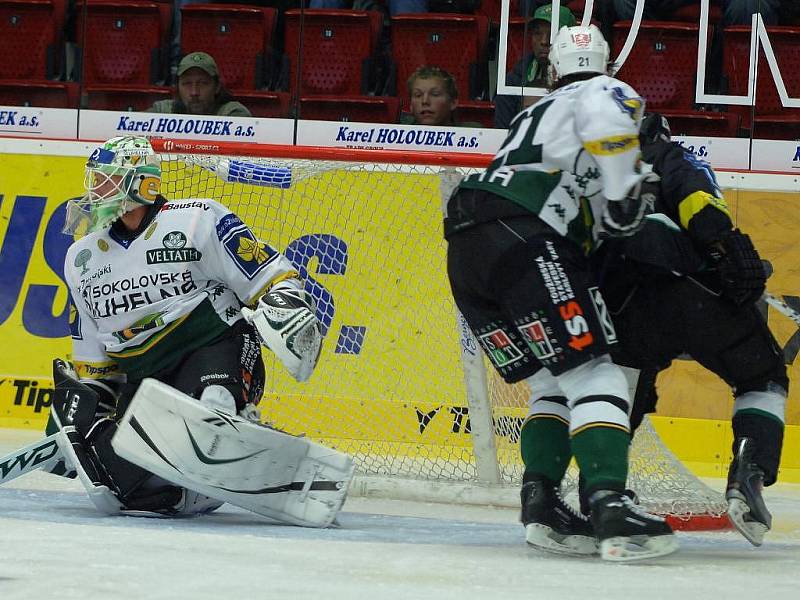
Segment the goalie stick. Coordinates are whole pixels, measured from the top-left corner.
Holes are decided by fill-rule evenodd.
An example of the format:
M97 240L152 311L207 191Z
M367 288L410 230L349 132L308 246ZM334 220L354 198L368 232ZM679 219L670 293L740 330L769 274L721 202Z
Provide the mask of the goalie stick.
M43 470L50 473L67 477L74 477L76 472L66 465L65 459L56 442L57 434L52 434L0 458L0 485L11 481L16 478L36 470Z

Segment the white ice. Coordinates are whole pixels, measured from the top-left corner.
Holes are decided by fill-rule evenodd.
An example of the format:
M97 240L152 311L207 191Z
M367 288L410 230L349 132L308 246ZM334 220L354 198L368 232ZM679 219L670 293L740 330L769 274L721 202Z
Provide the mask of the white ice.
M254 600L263 598L308 599L511 600L526 598L541 600L654 600L658 599L767 600L797 598L800 568L800 485L778 484L765 493L775 523L762 548L754 548L735 532L679 534L682 547L677 554L647 563L619 565L541 553L525 545L516 510L487 507L471 507L352 498L347 501L337 529L317 530L278 525L227 505L213 515L181 519L106 517L97 513L75 481L34 472L0 487L0 600L94 600L121 599ZM0 457L36 439L36 433L0 429Z

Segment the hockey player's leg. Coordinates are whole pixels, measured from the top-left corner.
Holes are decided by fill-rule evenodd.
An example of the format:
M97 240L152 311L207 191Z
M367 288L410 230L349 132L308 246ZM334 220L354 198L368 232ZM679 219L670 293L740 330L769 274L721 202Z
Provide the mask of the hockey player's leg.
M734 407L733 428L734 432L733 459L729 470L726 494L729 518L740 533L755 546L761 546L765 533L771 528L772 518L762 496L762 488L775 482L781 453L784 429L783 420L786 394L775 384L769 391L757 392L747 392L737 397Z
M151 379L144 379L113 439L112 446L119 455L175 484L285 523L315 527L330 526L343 504L353 472L352 460L346 455L306 440L252 422L224 411L208 409L201 403L165 384Z
M628 467L629 419L630 403L626 380L620 369L611 363L607 356L593 359L558 376L558 383L568 399L570 410L570 424L572 451L585 478L591 513L591 521L600 544L601 558L611 561L630 561L658 557L675 551L678 545L671 528L662 518L649 514L640 509L624 493Z
M569 437L569 411L566 401L553 376L545 369L541 369L538 373L526 380L530 387L529 414L521 430L520 447L525 469L521 491L521 521L525 527L527 543L539 549L562 554L589 555L597 553L597 542L589 520L566 503L560 494L560 483L566 472L572 456Z
M785 407L789 382L786 372L782 350L755 306L734 307L729 303L714 299L706 301L715 316L704 331L698 326L690 329L706 334L693 336L689 350L693 357L732 386L736 394L732 422L734 440L733 445L733 460L730 467L726 492L729 518L736 528L754 545L761 545L765 533L771 528L771 516L761 495L761 489L776 482L783 441Z
M54 422L58 429L57 441L69 464L73 466L90 499L99 511L105 514L117 514L130 511L143 511L162 514L175 514L186 502L183 490L166 482L154 482L152 474L117 456L111 448L110 441L117 428L115 421L106 417L97 419L98 407L98 397L94 389L77 380L73 371L65 362L58 359L54 362L55 393L51 409Z

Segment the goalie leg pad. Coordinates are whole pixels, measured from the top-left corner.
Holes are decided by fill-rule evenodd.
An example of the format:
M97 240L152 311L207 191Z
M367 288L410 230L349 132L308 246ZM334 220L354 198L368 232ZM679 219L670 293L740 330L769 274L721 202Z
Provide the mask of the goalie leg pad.
M144 379L111 442L117 454L174 484L288 524L313 527L325 527L330 525L343 505L354 469L351 457L300 437L293 436L218 410L211 410L170 386L152 379Z

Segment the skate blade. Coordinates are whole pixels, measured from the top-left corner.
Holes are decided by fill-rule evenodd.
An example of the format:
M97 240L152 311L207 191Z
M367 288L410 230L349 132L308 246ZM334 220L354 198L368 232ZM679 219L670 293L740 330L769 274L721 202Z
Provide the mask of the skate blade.
M744 500L737 498L729 498L727 513L731 522L738 531L753 545L757 547L762 545L764 537L769 528L764 524L758 521L746 519L750 512L750 508Z
M555 532L548 526L535 523L526 525L526 543L538 549L557 554L579 556L589 556L598 553L598 546L596 538L582 535L562 535Z
M667 555L676 551L679 546L677 538L672 534L653 536L635 539L640 536L629 537L623 536L608 538L600 543L600 555L603 560L615 562L630 562L655 558Z

